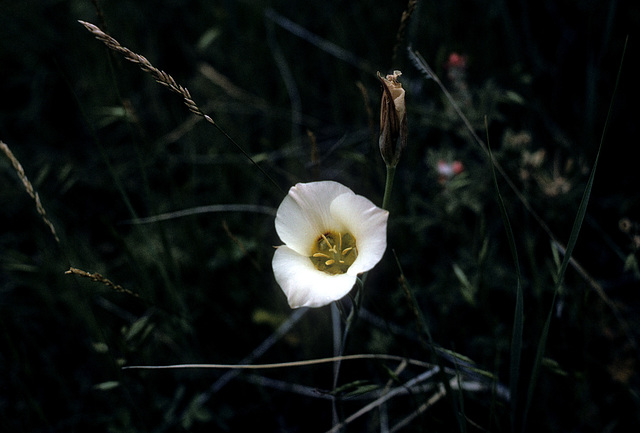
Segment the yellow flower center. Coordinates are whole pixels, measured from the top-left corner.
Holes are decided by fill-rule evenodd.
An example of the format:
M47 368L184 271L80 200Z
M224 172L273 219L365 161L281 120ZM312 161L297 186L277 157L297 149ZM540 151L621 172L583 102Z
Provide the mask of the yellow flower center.
M346 273L348 269L353 263L358 256L355 237L349 233L344 233L326 232L317 239L313 247L311 259L316 269L327 273L333 275Z

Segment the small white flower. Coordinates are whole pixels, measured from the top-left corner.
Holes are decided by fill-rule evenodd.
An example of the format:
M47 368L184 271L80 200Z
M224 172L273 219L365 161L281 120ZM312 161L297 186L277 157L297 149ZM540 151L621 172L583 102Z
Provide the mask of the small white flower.
M376 206L368 199L355 193L345 186L333 181L299 183L290 189L277 211L275 222L276 231L284 245L277 247L272 263L275 278L285 294L291 308L324 306L345 296L355 284L357 275L373 268L381 260L386 248L386 232L388 212Z

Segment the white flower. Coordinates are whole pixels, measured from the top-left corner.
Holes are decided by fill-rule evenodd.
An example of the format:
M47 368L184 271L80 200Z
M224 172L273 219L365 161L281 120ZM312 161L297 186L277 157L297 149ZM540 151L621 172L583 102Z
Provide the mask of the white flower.
M275 222L276 231L284 245L277 247L272 264L275 278L285 294L291 308L324 306L345 296L355 284L357 275L373 268L381 260L386 248L386 231L388 212L376 206L368 199L355 193L345 186L333 181L299 183L290 189L277 211Z

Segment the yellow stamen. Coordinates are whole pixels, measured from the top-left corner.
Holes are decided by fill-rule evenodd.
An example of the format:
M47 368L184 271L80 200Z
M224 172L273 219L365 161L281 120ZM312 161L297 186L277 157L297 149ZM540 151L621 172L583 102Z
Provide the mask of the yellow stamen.
M357 250L355 237L349 233L333 232L326 232L319 235L312 249L312 253L310 258L316 269L333 275L346 273L349 268L357 258Z

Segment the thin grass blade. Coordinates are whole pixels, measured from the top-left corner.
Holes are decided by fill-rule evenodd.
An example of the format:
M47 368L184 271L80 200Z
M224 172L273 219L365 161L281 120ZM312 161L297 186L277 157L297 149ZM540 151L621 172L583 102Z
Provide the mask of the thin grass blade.
M512 431L516 431L517 398L523 336L524 309L523 302L523 296L521 282L521 272L519 264L518 254L512 228L499 187L495 169L495 165L490 163L494 186L496 193L496 197L503 222L509 246L514 262L516 273L516 299L510 353L510 364L509 368L510 374L509 386L510 394L510 404ZM488 135L487 131L487 141L490 160L493 159ZM485 117L485 129L488 131L487 119Z
M584 220L599 160L613 108L614 101L620 80L623 62L628 42L628 38L626 39L617 76L601 138L592 169L584 191L572 229L563 259L558 273L551 305L541 335L533 367L527 395L527 400L524 408L522 433L526 428L528 415L532 402L536 384L539 374L542 361L545 351L553 313L558 292L562 284L566 270L570 262L573 251L577 242L581 227Z

